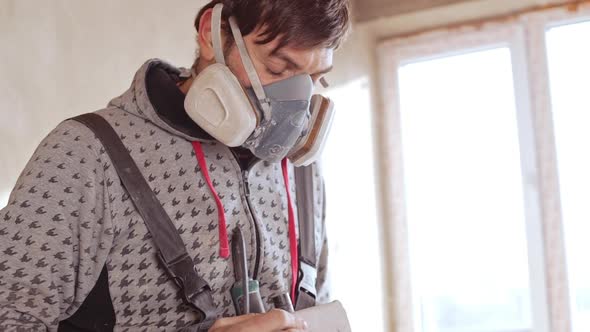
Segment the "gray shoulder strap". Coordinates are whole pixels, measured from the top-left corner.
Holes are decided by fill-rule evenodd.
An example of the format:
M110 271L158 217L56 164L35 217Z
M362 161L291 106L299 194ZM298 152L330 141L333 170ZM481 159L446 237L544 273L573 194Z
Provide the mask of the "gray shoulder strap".
M175 281L179 287L184 300L200 312L203 316L205 321L214 321L216 317L216 309L213 303L210 286L197 273L193 261L187 252L185 246L174 225L148 184L115 131L103 117L93 113L88 113L71 119L88 127L102 143L113 164L114 168L117 172L123 185L128 192L138 212L142 217L159 253L160 259L169 274Z
M298 281L297 291L298 291L295 309L300 310L310 307L315 306L316 302L317 257L316 254L315 231L314 203L315 199L314 194L315 192L313 182L314 173L313 164L309 166L295 168L295 175L297 206L299 226L299 245L300 249L299 262L299 269L300 273Z
M312 266L317 266L315 239L314 197L313 178L313 170L311 165L309 166L295 168L296 193L297 201L297 209L299 222L300 242L300 260Z

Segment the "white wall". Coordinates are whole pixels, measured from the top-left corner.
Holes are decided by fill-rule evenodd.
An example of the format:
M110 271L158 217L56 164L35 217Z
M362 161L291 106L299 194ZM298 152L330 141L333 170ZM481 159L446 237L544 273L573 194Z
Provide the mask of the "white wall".
M195 48L193 20L205 0L176 0L172 1L150 0L111 0L91 1L69 0L0 0L0 98L0 208L6 203L7 195L35 148L45 135L61 121L74 115L96 110L105 106L110 99L122 93L129 85L135 72L145 60L154 57L162 58L180 66L191 66Z

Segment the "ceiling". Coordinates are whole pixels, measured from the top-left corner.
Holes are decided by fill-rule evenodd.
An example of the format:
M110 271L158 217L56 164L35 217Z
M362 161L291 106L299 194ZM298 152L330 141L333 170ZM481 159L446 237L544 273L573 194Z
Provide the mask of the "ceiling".
M355 18L357 22L366 22L381 17L392 16L426 9L441 6L462 2L475 1L477 0L352 0L355 14Z

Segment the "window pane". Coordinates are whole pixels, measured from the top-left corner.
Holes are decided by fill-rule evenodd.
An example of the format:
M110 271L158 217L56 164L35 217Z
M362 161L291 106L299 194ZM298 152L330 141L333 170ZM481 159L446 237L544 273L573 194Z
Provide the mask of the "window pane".
M528 331L531 327L531 312L526 232L517 120L510 49L506 48L493 49L409 64L400 68L401 119L406 197L415 308L417 312L418 331L432 332Z
M566 242L566 246L572 301L574 331L590 331L590 266L587 261L590 250L590 171L590 153L586 150L590 139L590 46L588 42L590 34L590 21L550 29L547 33L547 40L550 76L550 81L558 159L559 176Z

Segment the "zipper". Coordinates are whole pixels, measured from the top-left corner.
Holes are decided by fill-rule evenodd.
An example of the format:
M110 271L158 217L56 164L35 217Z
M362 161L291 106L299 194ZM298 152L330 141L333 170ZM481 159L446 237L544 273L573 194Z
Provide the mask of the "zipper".
M256 239L256 248L257 246L256 254L256 258L253 273L253 279L257 281L260 268L260 264L262 251L262 245L260 232L260 228L256 219L256 217L253 212L252 206L250 200L250 192L248 179L249 171L250 170L246 170L242 172L246 201L249 212L254 222Z
M241 194L245 197L247 212L252 221L254 225L255 231L256 251L255 262L252 279L257 280L261 267L260 265L262 252L262 246L260 228L257 221L255 214L254 216L252 205L250 201L250 190L249 186L248 177L250 171L260 160L255 160L249 164L245 170L242 170L239 162L239 158L233 149L230 149L241 171L240 174L242 178L242 190Z

